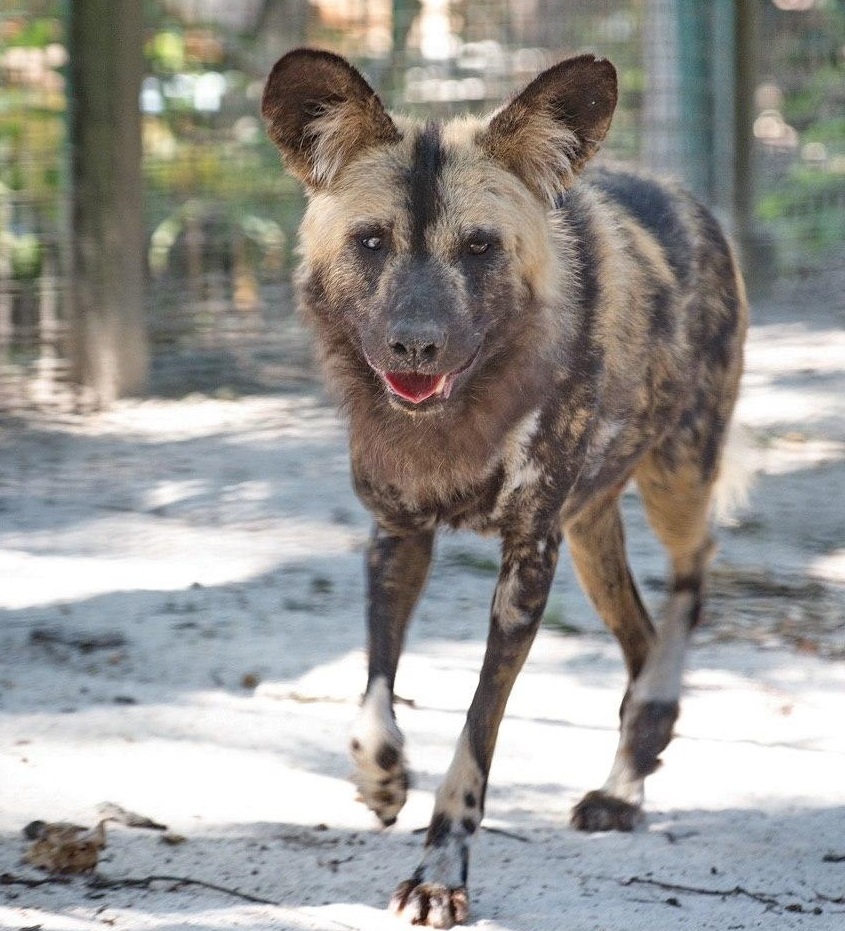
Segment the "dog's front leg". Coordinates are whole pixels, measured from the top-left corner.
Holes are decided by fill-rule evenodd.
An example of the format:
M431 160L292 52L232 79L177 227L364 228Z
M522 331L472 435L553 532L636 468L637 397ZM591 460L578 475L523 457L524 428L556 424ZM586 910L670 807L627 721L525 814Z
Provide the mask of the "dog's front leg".
M350 746L355 768L353 779L359 791L360 798L386 826L393 823L406 800L409 781L403 750L403 736L396 723L393 708L393 692L395 676L408 622L426 578L431 558L434 532L426 531L408 535L395 535L375 525L367 556L368 596L368 645L369 655L367 687L359 714L353 727Z
M487 647L478 685L451 764L438 791L422 860L410 879L400 883L391 901L391 909L411 924L447 929L466 920L469 909L467 883L470 843L481 822L488 776L498 730L510 692L529 650L542 617L557 561L560 536L556 531L538 542L504 542L502 564L493 603Z

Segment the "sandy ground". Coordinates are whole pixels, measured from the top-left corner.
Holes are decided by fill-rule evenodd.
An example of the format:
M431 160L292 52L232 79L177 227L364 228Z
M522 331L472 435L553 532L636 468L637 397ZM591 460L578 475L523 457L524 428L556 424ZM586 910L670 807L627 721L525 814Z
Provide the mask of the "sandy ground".
M0 928L19 929L377 929L399 927L382 909L394 887L415 866L435 787L448 759L476 681L495 573L496 545L468 536L444 536L396 686L417 784L395 828L378 831L347 780L346 735L363 682L362 557L369 521L350 491L342 425L316 394L132 403L88 419L6 422L0 438ZM512 698L493 769L485 822L471 867L472 927L503 931L807 928L816 931L845 927L845 338L842 303L809 315L798 296L756 314L739 417L747 439L739 460L759 475L747 508L722 531L707 625L695 635L678 735L648 786L648 824L632 835L579 835L568 827L568 811L585 791L602 783L612 755L624 673L617 649L579 593L566 560L558 573L545 625ZM167 832L110 823L94 874L54 877L24 862L24 826L37 819L95 826L106 801L167 824ZM625 496L631 556L648 601L659 605L663 562L633 495Z

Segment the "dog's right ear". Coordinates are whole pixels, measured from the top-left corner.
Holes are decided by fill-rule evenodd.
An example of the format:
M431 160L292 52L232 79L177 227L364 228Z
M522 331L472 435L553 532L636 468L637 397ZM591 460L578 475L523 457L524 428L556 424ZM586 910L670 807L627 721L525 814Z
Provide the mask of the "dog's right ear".
M400 135L377 95L357 70L343 58L328 52L311 49L297 49L283 56L274 66L264 89L261 110L270 137L279 149L289 170L311 189L323 189L330 185L337 172L367 147L399 140Z

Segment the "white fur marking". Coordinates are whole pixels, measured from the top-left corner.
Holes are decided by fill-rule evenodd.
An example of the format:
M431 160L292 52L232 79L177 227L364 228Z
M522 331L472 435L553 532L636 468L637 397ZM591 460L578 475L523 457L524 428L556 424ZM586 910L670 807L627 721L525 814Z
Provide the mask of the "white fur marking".
M658 629L658 635L644 668L635 683L628 702L626 714L623 721L619 744L609 776L603 787L604 792L638 807L642 805L644 794L644 778L634 773L626 748L629 742L627 728L638 707L651 702L671 704L679 701L688 639L688 624L694 598L690 592L680 592L671 596Z
M480 810L481 792L484 779L471 751L467 729L465 726L458 741L452 761L436 796L435 811L444 813L455 821L460 821L468 811L465 801L465 796L468 791L473 793L477 801L477 806L471 810L478 817Z
M518 569L515 565L510 567L506 576L500 578L496 588L493 603L493 611L497 618L500 628L504 631L512 630L522 625L524 621L524 615L514 604L519 591L519 582Z
M403 738L392 713L392 697L385 678L381 677L375 681L365 697L358 715L352 729L352 738L358 741L364 753L374 758L381 745L386 742L398 748L402 746Z
M392 710L392 695L385 679L380 676L370 687L352 729L352 756L356 768L352 778L359 791L361 799L383 822L388 823L394 819L405 803L407 787L403 754L404 738L395 721ZM397 750L397 764L389 771L385 771L378 763L379 750L386 744ZM389 801L383 797L388 790L393 793ZM391 777L390 783L384 784L387 776Z
M510 498L518 489L535 484L542 477L542 471L529 453L530 445L539 427L540 411L539 408L526 415L509 434L505 440L502 461L505 471L505 475L495 506L494 517L498 517Z
M680 592L671 596L658 630L658 636L642 672L635 683L631 700L636 703L659 702L677 702L680 697L685 658L689 633L688 625L694 602L694 596L688 592Z
M620 799L636 807L641 807L644 799L644 778L633 774L628 755L623 749L624 737L620 741L609 776L602 788L603 792L615 798Z
M615 420L601 420L598 425L590 440L583 474L588 478L592 479L598 475L607 459L607 453L617 436L621 433L625 426L624 422Z
M481 801L483 786L483 777L470 748L468 732L465 726L458 741L453 759L436 796L434 812L449 817L451 824L451 833L445 842L438 847L431 847L426 850L420 864L424 872L424 881L438 883L452 889L459 888L463 885L462 871L464 850L474 835L462 825L463 818L470 817L478 824L481 817ZM473 794L477 803L471 808L467 806L465 799L468 792Z

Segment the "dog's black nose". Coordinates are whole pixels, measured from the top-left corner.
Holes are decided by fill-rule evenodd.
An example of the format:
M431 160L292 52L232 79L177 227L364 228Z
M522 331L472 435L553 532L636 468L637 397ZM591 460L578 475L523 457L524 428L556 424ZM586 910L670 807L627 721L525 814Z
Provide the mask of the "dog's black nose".
M434 363L445 346L447 340L445 329L433 321L400 320L393 324L389 329L387 336L388 346L393 359L406 365L421 365Z

